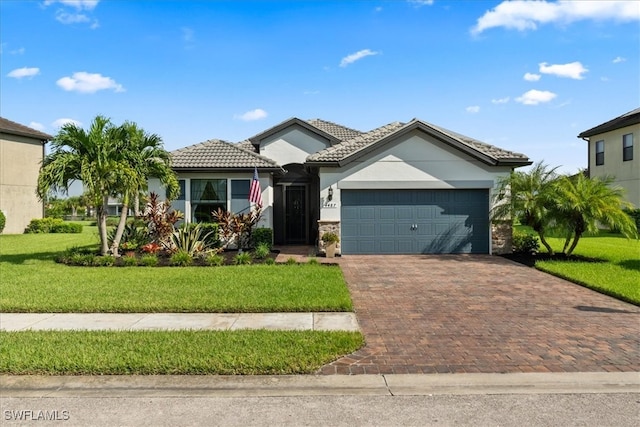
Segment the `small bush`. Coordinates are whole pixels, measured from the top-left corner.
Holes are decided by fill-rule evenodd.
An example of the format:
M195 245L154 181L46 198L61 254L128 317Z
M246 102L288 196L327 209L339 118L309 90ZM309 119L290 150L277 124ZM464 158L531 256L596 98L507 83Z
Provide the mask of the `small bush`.
M4 229L6 222L6 217L4 213L0 210L0 233L2 233Z
M209 254L211 255L207 255L204 259L204 263L209 266L222 266L224 263L224 257L218 254Z
M56 255L55 261L59 263L74 265L74 263L71 258L78 255L95 255L90 249L78 247L79 246L74 246L67 249L57 256Z
M265 258L264 264L269 265L275 265L276 263L274 259L272 258L267 258L266 260Z
M636 209L624 209L625 213L630 216L633 221L634 221L639 232L640 232L640 208Z
M337 243L340 241L339 236L335 233L331 232L327 232L322 235L321 239L324 243L328 244L333 243Z
M255 247L254 254L255 258L259 259L263 259L267 257L270 253L270 249L268 245L265 243L261 243Z
M123 266L130 267L137 266L138 264L138 260L134 253L131 256L127 255L123 256L120 258Z
M193 264L193 256L188 252L184 250L179 250L173 254L170 259L170 264L174 266L189 266Z
M74 254L69 257L69 263L73 265L80 266L92 266L96 265L96 255L92 254Z
M234 264L237 265L247 265L251 264L252 260L251 255L249 252L239 252L234 258Z
M31 234L32 233L82 233L83 228L82 224L64 222L62 219L56 218L44 218L40 219L33 219L25 230L25 233Z
M314 265L320 264L316 257L310 257L307 262L307 264Z
M113 256L108 255L104 256L96 256L93 262L94 267L95 266L113 266L115 263L115 257Z
M252 247L256 248L262 244L267 245L268 249L271 250L273 243L273 230L270 228L257 228L252 231Z
M287 265L294 265L298 264L297 260L295 258L291 257L287 259L286 262Z
M514 253L525 253L534 254L539 251L540 244L537 236L532 234L516 231L514 231L512 240L513 250Z
M152 267L157 266L159 262L157 255L153 254L144 254L140 259L139 264L143 266Z

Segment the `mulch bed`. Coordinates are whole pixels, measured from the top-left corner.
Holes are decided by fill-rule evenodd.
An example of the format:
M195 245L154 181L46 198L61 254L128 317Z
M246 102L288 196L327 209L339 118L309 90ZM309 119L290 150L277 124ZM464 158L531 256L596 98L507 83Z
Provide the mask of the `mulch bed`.
M538 253L534 254L528 253L513 253L509 254L499 255L508 259L530 267L534 267L537 261L558 261L581 262L589 262L593 263L606 262L603 260L576 255L567 256L566 254L558 253L551 255L547 253Z

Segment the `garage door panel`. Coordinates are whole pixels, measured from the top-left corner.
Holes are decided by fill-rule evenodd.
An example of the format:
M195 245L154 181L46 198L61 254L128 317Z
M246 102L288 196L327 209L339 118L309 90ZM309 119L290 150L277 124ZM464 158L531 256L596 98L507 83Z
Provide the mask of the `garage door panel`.
M344 254L368 253L489 253L489 219L488 211L489 199L487 190L342 190L342 219L343 235L342 250Z

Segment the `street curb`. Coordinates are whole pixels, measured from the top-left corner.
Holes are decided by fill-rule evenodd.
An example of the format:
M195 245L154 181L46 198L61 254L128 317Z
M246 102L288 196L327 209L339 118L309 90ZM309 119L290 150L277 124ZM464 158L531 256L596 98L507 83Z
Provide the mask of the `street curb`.
M344 395L413 396L436 395L503 394L574 394L597 393L640 393L640 372L609 373L605 372L588 372L584 373L526 373L504 374L406 374L335 376L302 375L296 376L87 376L0 376L0 397L5 398L116 397L255 397Z

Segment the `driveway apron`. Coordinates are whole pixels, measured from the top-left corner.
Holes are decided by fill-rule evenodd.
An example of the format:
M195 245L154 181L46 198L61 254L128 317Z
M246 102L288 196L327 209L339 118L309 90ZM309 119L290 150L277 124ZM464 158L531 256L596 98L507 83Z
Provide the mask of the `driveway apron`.
M367 344L356 352L321 368L320 372L326 374L435 373L463 373L640 371L640 308L497 256L479 255L402 255L396 256L346 256L339 260L354 303L355 311Z

